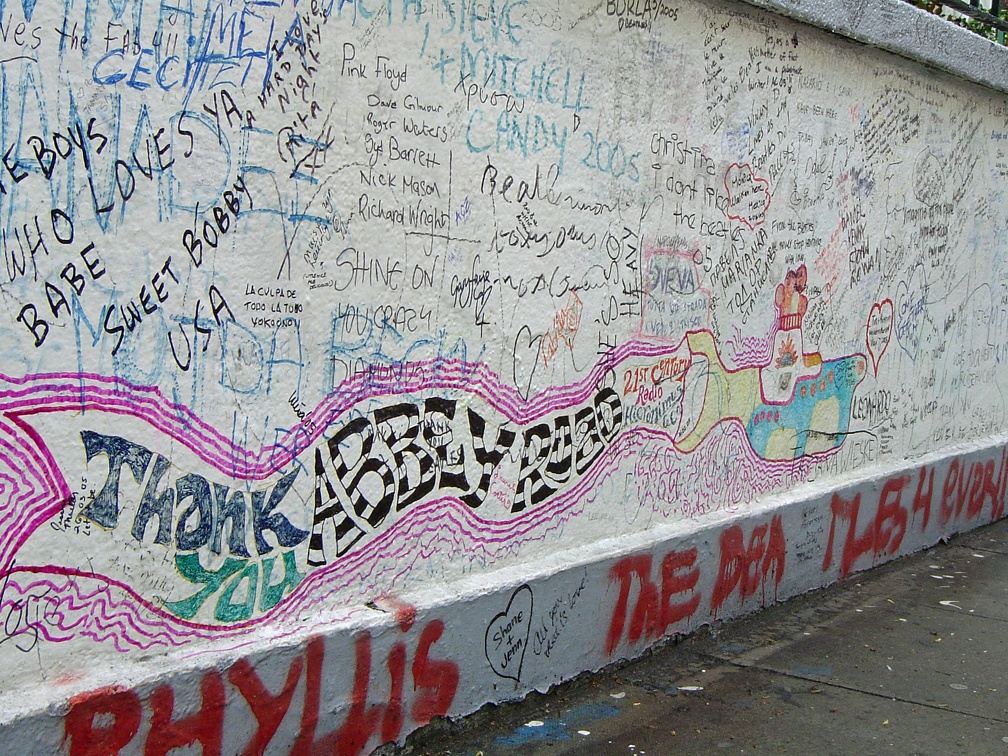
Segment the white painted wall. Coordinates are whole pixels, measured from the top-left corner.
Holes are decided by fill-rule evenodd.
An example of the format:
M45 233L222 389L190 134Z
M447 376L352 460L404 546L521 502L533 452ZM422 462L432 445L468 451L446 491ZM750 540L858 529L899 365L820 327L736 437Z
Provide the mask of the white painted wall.
M329 729L350 750L401 737L436 714L460 714L641 651L649 642L807 590L1003 514L1008 275L1005 260L1008 103L1004 95L753 8L712 2L302 2L297 3L0 3L0 222L1 226L0 553L4 566L0 690L10 747L74 748L173 744L200 735L206 752L254 744L300 748ZM56 717L28 717L77 695ZM177 721L201 706L205 719Z

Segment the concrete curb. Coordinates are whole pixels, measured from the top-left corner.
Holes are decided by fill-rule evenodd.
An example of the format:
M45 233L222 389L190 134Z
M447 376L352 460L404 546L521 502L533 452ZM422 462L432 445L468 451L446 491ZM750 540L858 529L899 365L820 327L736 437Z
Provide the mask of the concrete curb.
M129 753L153 746L157 752L199 741L207 752L219 752L223 733L249 733L245 752L262 752L269 744L294 744L293 752L308 753L310 748L358 754L389 740L399 740L435 716L463 716L487 703L516 699L620 659L634 657L664 638L693 632L701 626L742 616L1003 517L1008 488L1008 439L1000 438L978 447L899 468L878 469L869 477L828 491L814 485L763 501L746 514L727 513L695 530L681 523L560 553L525 568L514 567L436 589L379 600L368 610L313 637L297 639L281 649L265 640L223 664L209 654L174 661L172 672L146 670L145 680L131 680L129 671L109 670L121 682L71 696L65 710L35 710L0 729L0 749L25 753L23 743L35 743L31 753L52 753L66 746L73 755L102 747ZM176 711L174 701L200 701L199 710Z

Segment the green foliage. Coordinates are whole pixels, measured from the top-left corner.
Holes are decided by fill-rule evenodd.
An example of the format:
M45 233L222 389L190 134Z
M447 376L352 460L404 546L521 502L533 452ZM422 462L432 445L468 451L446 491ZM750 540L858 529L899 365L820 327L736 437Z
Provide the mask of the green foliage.
M931 13L993 41L998 41L998 30L984 22L975 20L952 11L948 13L942 3L931 0L907 0L913 5ZM1002 20L1008 20L1008 9L1001 9L999 15Z

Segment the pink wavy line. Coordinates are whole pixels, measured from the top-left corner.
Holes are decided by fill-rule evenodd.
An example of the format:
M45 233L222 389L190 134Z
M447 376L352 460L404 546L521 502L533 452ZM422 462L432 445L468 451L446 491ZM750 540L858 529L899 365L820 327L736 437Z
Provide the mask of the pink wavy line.
M619 463L649 439L673 442L667 431L636 427L620 435L592 468L575 485L529 513L528 517L502 523L483 519L455 497L442 497L417 506L368 543L368 549L357 551L337 563L311 573L275 610L247 623L225 627L187 623L146 602L125 585L105 578L75 572L72 579L57 568L18 568L13 572L40 574L57 571L64 580L41 579L17 590L21 597L47 589L70 597L66 612L59 612L61 634L46 626L42 634L50 640L63 640L80 635L98 641L111 640L117 650L182 645L196 638L239 639L250 626L298 618L298 630L320 624L313 609L338 594L340 601L374 599L374 583L393 588L412 571L416 563L437 553L448 557L464 553L490 564L534 540L542 541L580 511L590 492L617 469ZM76 580L95 580L103 584L85 595ZM786 462L769 463L775 473L782 474L792 463ZM728 425L728 435L735 436L744 430L738 422ZM144 611L163 615L161 622L143 615ZM706 439L692 454L715 442ZM117 603L112 601L114 591L123 594ZM67 618L75 610L81 616Z
M140 596L130 586L110 578L54 566L10 567L20 547L36 528L56 515L71 493L43 439L22 419L39 413L95 411L136 417L191 449L201 460L233 478L263 479L293 460L299 444L303 450L320 439L329 424L364 400L429 390L456 390L478 396L511 421L524 425L548 413L586 401L612 368L631 356L653 357L675 352L677 347L630 341L611 351L582 380L564 387L551 387L526 402L515 388L503 384L485 364L439 359L410 364L409 369L420 371L418 377L405 380L381 374L357 376L345 382L309 414L315 431L293 428L276 443L254 452L240 447L182 405L170 402L157 388L136 386L120 379L86 374L60 373L19 378L0 377L8 385L0 390L0 465L0 475L7 504L0 509L0 565L10 575L37 577L21 586L22 576L8 582L21 598L43 591L57 603L48 616L54 622L39 631L52 641L82 636L100 642L111 641L117 650L183 645L196 638L238 638L251 628L301 615L338 593L337 604L346 604L350 596L368 592L380 580L387 590L405 578L418 560L428 558L434 551L472 554L489 564L561 528L583 506L589 492L649 437L669 435L643 427L624 431L580 479L548 501L504 522L483 519L455 497L441 497L413 508L371 540L368 545L311 574L275 608L253 620L224 627L184 621ZM98 586L88 592L82 584ZM294 441L293 451L283 445Z
M458 390L476 394L510 420L523 425L553 410L562 409L587 398L614 361L622 361L628 354L657 355L669 352L669 347L630 342L615 350L609 359L599 361L586 378L570 386L546 390L527 403L521 399L516 390L499 382L484 364L438 359L414 364L419 369L436 366L438 380L384 382L371 376L356 376L312 411L316 429L302 441L303 428L291 429L280 443L263 447L256 453L243 449L212 428L184 406L172 403L156 388L136 386L120 379L88 374L61 373L21 378L0 377L16 388L0 388L0 412L20 427L3 426L18 447L0 454L0 460L11 469L35 472L25 489L37 491L37 506L26 512L27 501L14 495L0 512L0 568L9 565L21 543L44 521L52 517L69 495L69 489L43 440L19 418L45 412L78 411L91 410L136 417L186 446L204 462L235 479L262 480L292 461L298 451L306 449L319 440L329 424L359 402L401 392L415 392L433 389ZM40 460L45 470L35 468L35 460ZM293 450L282 443L294 441Z
M379 580L392 586L408 574L417 561L430 557L434 551L456 553L481 550L489 563L513 551L531 539L542 540L573 514L572 509L603 474L637 444L616 441L579 483L532 514L531 520L496 523L480 518L458 499L450 496L427 502L411 511L372 541L366 551L313 573L274 610L247 622L228 626L206 625L179 620L136 594L129 586L110 578L57 567L15 567L9 583L19 598L3 602L23 601L26 596L45 594L45 600L55 607L46 612L47 623L38 630L47 640L60 641L82 636L98 641L111 640L117 650L183 645L196 638L239 638L251 627L299 616L338 593L343 604L350 598L346 593L373 599L375 590L367 588ZM85 594L80 583L94 581L99 586ZM19 576L38 576L22 586ZM298 623L298 631L304 631L305 623Z

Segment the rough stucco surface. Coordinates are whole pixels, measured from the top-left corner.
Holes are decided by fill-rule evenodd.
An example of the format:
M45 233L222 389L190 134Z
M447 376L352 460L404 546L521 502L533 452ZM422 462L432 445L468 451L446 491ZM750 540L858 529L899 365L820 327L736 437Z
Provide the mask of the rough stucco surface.
M957 27L935 15L923 11L903 0L846 0L842 2L814 0L744 0L755 6L765 8L939 68L970 80L1004 91L1008 90L1008 52L1005 47Z
M25 3L0 3L0 211L3 255L0 377L1 747L5 752L163 752L189 744L209 752L365 752L440 715L460 715L640 652L659 638L746 613L1002 516L1008 483L1003 360L1008 339L1006 96L748 6L704 2L290 3Z

